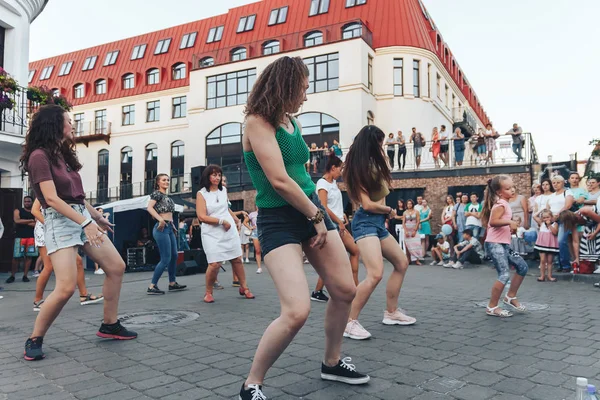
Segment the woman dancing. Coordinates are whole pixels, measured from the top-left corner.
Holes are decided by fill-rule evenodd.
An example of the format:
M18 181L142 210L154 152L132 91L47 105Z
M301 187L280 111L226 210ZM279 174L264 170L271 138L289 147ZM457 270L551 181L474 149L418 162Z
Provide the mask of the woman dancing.
M385 198L389 193L391 178L382 150L382 144L385 134L373 124L363 128L356 137L347 155L344 170L344 178L350 199L361 206L352 219L352 232L367 271L366 279L359 283L344 335L343 336L358 340L368 339L372 335L357 321L360 313L383 276L383 256L394 266L386 287L386 307L382 322L387 325L410 325L415 323L416 319L405 314L398 306L398 298L408 265L406 256L385 228L385 218L389 215L392 219L395 215L395 210L385 204Z
M152 217L157 221L153 229L153 236L159 250L160 260L155 268L151 283L147 290L147 295L164 295L165 291L159 289L157 283L165 269L167 267L169 278L169 285L168 290L173 292L185 290L188 286L178 284L176 280L176 267L178 254L176 233L177 229L173 221L173 213L175 209L175 205L173 201L167 194L170 184L170 179L168 175L163 173L156 176L155 181L155 191L150 195L150 199L148 203L147 210Z
M61 107L54 105L43 106L33 115L21 159L22 167L29 175L31 186L44 209L45 227L44 235L47 252L52 262L56 278L55 289L46 299L36 319L33 331L25 344L24 358L29 361L43 359L43 337L66 303L73 295L77 279L77 249L82 246L85 253L97 262L106 273L103 290L105 300L103 321L96 335L100 337L124 340L137 338L137 334L123 327L117 317L118 311L118 304L125 264L118 252L110 240L105 240L105 231L111 229L111 225L102 215L86 202L79 171L82 166L77 158L71 121L68 114Z
M229 208L226 188L222 184L222 169L216 165L209 165L203 172L200 184L201 188L196 197L196 213L199 220L202 224L201 229L202 244L209 264L206 273L206 293L204 297L204 303L214 303L213 290L222 261L231 261L232 269L240 284L239 294L247 299L254 299L255 297L248 288L242 261L242 251L239 234L236 228L239 224L239 220Z
M281 305L281 315L269 325L258 346L248 378L242 386L239 395L240 400L267 399L262 390L262 383L268 370L288 346L304 324L310 311L310 301L308 285L304 271L302 250L323 279L331 297L326 307L325 326L325 352L321 368L321 378L351 384L362 384L369 381L369 376L358 373L350 358L341 358L342 336L356 288L352 280L351 266L342 241L330 218L326 215L315 191L316 187L303 165L309 160L309 150L304 140L299 122L290 115L297 112L306 99L309 71L301 58L283 57L268 65L258 78L248 99L246 110L246 127L242 142L246 164L253 183L257 190L256 203L259 210L257 222L263 259L276 286Z
M36 225L34 229L35 244L39 251L40 256L43 261L44 267L37 280L36 285L36 290L33 305L33 311L39 312L41 306L44 302L43 295L44 291L53 269L51 261L46 249L44 227L44 219L40 202L37 198L32 205L32 213L36 220ZM103 295L96 296L88 292L85 283L85 273L81 256L77 253L77 285L80 295L80 304L85 305L92 304L103 301Z
M338 187L336 180L340 178L342 171L343 163L336 155L330 156L326 165L324 176L317 181L317 191L320 201L330 218L338 227L338 231L346 250L350 255L350 262L355 285L358 285L358 276L359 250L352 237L346 228L347 220L344 213L342 193ZM327 302L328 298L323 292L324 285L323 280L319 278L317 285L311 296L311 301Z

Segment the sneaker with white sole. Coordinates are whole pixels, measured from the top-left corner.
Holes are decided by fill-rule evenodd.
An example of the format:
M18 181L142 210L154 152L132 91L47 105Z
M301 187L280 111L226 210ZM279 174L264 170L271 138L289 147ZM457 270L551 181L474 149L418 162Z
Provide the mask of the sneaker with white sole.
M444 266L442 267L447 268L453 268L454 263L453 262L449 262L442 265Z
M94 271L94 274L97 275L103 275L105 274L103 270L99 268L99 269Z
M457 269L463 269L463 264L460 262L458 261L452 265L452 268Z
M246 390L245 385L246 384L242 384L238 398L240 400L267 400L267 398L262 391L262 385L254 384L250 384Z
M43 299L37 302L34 301L33 304L33 311L35 312L39 312L40 310L41 305L43 304L45 300Z
M437 266L444 266L444 262L443 261L439 261L441 262L437 263Z
M437 263L435 260L431 262L430 265L433 266L437 264Z
M403 310L398 308L393 313L389 313L386 309L384 312L384 317L382 323L386 325L400 325L404 326L416 324L416 319L405 314Z
M600 274L600 266L597 266L594 272L592 273L595 274Z
M372 335L356 320L352 320L348 322L345 330L343 336L351 339L358 340L364 340L370 338Z
M245 260L245 263L250 263L250 261L247 257Z
M321 374L321 378L324 380L335 381L353 385L358 385L367 383L370 379L369 375L358 373L354 364L350 364L352 358L346 357L341 359L336 366L330 367L322 363Z
M258 268L256 272L256 274L261 274L263 272L262 269L263 268Z

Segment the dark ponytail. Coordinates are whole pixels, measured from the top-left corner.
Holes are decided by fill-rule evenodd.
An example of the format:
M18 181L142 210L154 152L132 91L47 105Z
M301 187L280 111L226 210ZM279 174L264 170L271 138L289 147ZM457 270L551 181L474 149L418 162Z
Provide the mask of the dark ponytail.
M336 156L333 153L329 155L327 163L325 168L325 172L330 172L333 167L340 167L343 163L341 159Z

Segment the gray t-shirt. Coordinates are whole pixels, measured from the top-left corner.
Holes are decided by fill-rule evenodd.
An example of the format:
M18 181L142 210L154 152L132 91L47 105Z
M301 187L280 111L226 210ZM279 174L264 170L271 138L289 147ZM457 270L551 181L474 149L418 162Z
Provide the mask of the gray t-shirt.
M386 146L387 146L387 150L394 150L394 146L396 141L394 138L390 138L388 137L385 142Z
M416 133L411 135L412 140L414 144L414 148L422 148L423 146L423 141L422 136Z
M519 133L517 135L513 134L511 134L513 141L514 144L519 144L523 143L522 129L523 128L519 127L516 129L512 128L509 132L515 133Z

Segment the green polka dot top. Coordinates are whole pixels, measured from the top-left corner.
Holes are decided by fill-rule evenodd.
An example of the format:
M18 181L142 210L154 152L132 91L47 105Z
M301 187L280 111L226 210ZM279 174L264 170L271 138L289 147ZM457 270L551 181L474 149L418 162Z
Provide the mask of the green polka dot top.
M294 127L294 132L290 135L283 127L278 127L276 131L276 139L282 154L284 165L287 173L300 187L307 196L315 193L316 187L305 167L309 157L309 150L307 145L302 137L301 132L295 120L291 119ZM256 204L258 208L274 208L289 205L273 188L266 176L253 151L244 152L245 162L253 184L257 191L256 198Z

